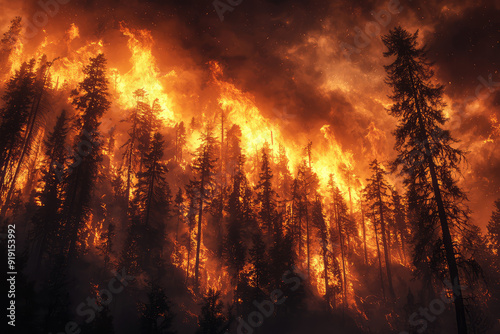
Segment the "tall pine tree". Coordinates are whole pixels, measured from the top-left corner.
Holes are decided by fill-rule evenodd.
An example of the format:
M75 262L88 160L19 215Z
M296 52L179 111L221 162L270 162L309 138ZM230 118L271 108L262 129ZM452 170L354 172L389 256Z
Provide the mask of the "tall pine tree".
M458 170L464 154L453 146L455 142L448 130L444 130L443 126L446 120L443 111L443 86L432 83L434 73L426 56L426 49L417 45L418 31L412 34L398 26L382 38L387 49L383 56L395 58L393 62L385 67L387 74L387 82L394 92L391 98L394 102L389 113L398 118L399 123L395 132L396 140L396 149L399 154L394 166L401 167L407 185L412 185L417 200L421 206L429 208L431 213L426 219L425 225L440 225L443 247L451 281L454 286L455 307L457 324L459 334L467 333L466 313L460 283L459 272L451 227L465 224L468 218L467 211L463 203L467 198L457 185L453 175Z
M83 81L79 83L78 88L72 92L74 106L79 113L75 126L78 132L75 138L73 148L75 160L69 168L66 183L65 199L63 209L63 222L68 240L68 257L70 261L77 257L77 251L81 244L79 237L85 223L91 213L91 202L94 185L98 172L99 165L102 159L100 147L99 132L100 118L110 107L108 88L108 81L106 77L106 59L102 53L90 59L90 63L83 69L84 77Z

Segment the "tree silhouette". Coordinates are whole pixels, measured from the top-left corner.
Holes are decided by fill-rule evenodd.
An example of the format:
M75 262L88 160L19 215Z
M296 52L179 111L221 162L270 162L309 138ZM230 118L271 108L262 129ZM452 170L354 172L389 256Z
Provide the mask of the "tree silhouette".
M385 178L386 173L382 168L379 162L376 159L370 163L370 169L372 170L372 174L370 178L365 181L367 181L366 192L366 199L372 206L375 210L376 214L374 218L380 224L382 244L384 249L384 254L385 264L390 294L393 299L395 298L395 294L393 286L390 255L388 237L389 230L387 226L387 220L390 210L388 205L390 200L388 192L389 188L388 184Z
M243 170L245 158L240 154L240 161L233 177L231 190L229 195L227 209L228 213L227 234L224 240L224 249L225 257L232 274L234 287L238 287L240 273L245 265L246 249L243 237L243 230L244 226L250 223L245 214L243 201L245 197L245 193L248 187L247 180ZM236 295L234 300L237 300Z
M175 152L175 158L177 162L178 162L182 161L183 157L183 153L187 142L186 135L186 129L184 123L185 122L181 122L176 125L176 131Z
M149 281L148 288L149 290L148 295L148 303L145 303L140 306L141 322L141 333L146 334L175 334L176 332L172 328L174 316L170 309L171 309L170 303L163 289L157 284Z
M22 18L18 16L14 18L11 22L8 31L4 33L2 38L0 41L0 80L8 73L8 71L11 67L10 57L11 57L13 51L15 51L20 41L22 26Z
M171 197L169 186L165 179L166 175L168 171L162 160L164 143L162 134L156 133L153 137L151 144L147 151L143 156L142 163L144 171L138 173L138 182L137 187L132 205L134 213L133 221L138 224L142 235L136 235L139 239L138 243L140 251L140 257L142 265L151 273L151 270L157 269L160 276L163 272L162 257L165 241L165 220L169 217Z
M309 143L305 150L308 161L303 160L298 169L297 178L299 188L301 204L299 209L303 210L303 217L305 217L306 256L307 262L307 269L308 275L310 274L311 252L311 228L310 224L311 220L311 207L316 193L319 186L319 180L317 176L313 171L311 165L311 147L312 143Z
M277 228L275 207L276 209L275 194L272 184L273 175L270 164L268 153L268 148L264 147L261 152L262 160L259 175L259 180L255 188L257 195L257 201L259 217L263 225L267 230L268 235L271 236L275 233Z
M1 118L0 129L0 196L4 197L5 189L11 184L12 172L13 167L20 155L23 143L23 136L24 130L28 122L33 101L35 94L35 84L36 74L34 68L36 62L32 59L31 61L23 63L7 83L4 95L2 97L4 105L0 113ZM5 202L2 200L2 212L5 212Z
M68 244L68 256L70 260L76 258L80 233L86 220L92 211L91 202L94 183L98 173L99 165L102 159L101 154L98 129L100 124L99 120L110 107L108 88L108 82L106 76L106 60L103 54L99 54L94 58L90 58L90 63L82 69L85 77L79 84L77 89L72 92L74 106L80 113L77 118L75 126L78 132L74 142L75 162L70 166L71 170L68 174L66 182L67 186L65 192L66 196L63 207L63 223L66 230L66 234L69 239Z
M324 217L321 200L318 194L314 203L312 211L312 224L316 227L318 236L320 240L321 249L321 253L323 260L323 270L325 289L326 290L325 297L328 307L330 307L330 290L331 292L329 281L328 281L330 269L329 260L329 256L330 252L328 248L329 244L329 235L327 226Z
M33 145L41 127L43 116L48 110L46 94L44 94L50 84L49 78L50 80L49 72L52 62L47 62L45 56L41 58L40 63L35 73L35 79L33 83L34 88L33 95L33 99L26 122L26 126L20 146L19 156L16 162L12 167L12 176L10 183L7 187L7 192L4 206L2 207L3 213L10 203L13 192L17 185L16 181L24 164L25 159L33 149Z
M63 110L57 119L56 124L53 130L49 135L45 142L45 159L44 163L45 167L41 181L43 188L37 195L39 203L36 213L33 217L33 228L34 248L38 249L37 260L37 264L41 260L44 254L57 254L61 248L60 240L62 233L60 210L62 206L63 198L62 168L66 159L66 155L65 144L67 139L68 129L68 119L65 111Z
M270 281L268 264L266 256L266 245L263 239L262 233L258 230L252 237L252 246L249 250L249 261L252 265L251 276L250 282L258 291L266 288Z
M208 293L204 297L200 316L198 318L198 322L199 328L196 333L201 334L220 334L222 329L226 323L227 319L223 312L223 304L220 298L220 292L216 292L214 289L209 289Z
M134 92L134 96L136 100L136 107L132 109L130 115L125 120L131 123L131 127L128 133L129 137L123 146L126 148L124 153L126 174L126 187L125 191L127 210L129 210L130 202L130 195L132 184L132 177L136 170L137 161L141 151L138 146L139 134L139 130L141 119L141 114L143 111L145 104L143 101L146 95L145 90L139 89Z
M495 201L495 206L490 219L487 226L488 234L488 238L496 254L500 257L500 199Z
M330 218L332 233L329 234L332 239L335 235L338 239L332 240L332 243L337 243L340 247L340 251L342 266L342 284L343 304L344 308L348 306L347 295L347 277L346 270L347 263L346 258L347 256L346 251L345 240L348 233L348 208L340 190L334 181L332 173L331 173L328 184L328 188L331 201L331 211Z
M396 27L383 37L383 41L388 50L384 53L384 57L395 57L394 61L385 67L387 74L387 82L393 91L392 99L394 103L390 110L390 114L398 118L399 123L395 132L396 140L396 149L399 154L395 162L395 167L401 167L407 185L412 186L418 202L432 210L432 214L428 218L427 224L440 224L442 237L450 278L456 288L454 292L458 333L463 334L468 332L463 298L460 286L459 272L450 227L467 222L467 210L462 206L466 196L457 185L452 174L458 170L463 156L462 152L451 145L456 142L447 130L441 129L446 120L443 111L443 86L432 84L433 72L431 64L427 59L425 47L417 47L418 31L412 34L400 27Z
M199 277L200 255L202 236L202 228L203 208L204 204L208 204L214 189L214 177L217 158L216 157L216 140L214 136L212 127L209 124L203 134L201 139L202 143L198 149L192 167L196 178L190 182L191 194L196 197L197 201L198 215L197 229L196 246L195 275L195 287L198 288L199 284Z

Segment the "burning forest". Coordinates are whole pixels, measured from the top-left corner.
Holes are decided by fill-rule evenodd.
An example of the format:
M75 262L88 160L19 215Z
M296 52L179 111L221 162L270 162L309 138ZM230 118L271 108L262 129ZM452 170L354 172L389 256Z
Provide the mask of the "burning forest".
M500 333L500 81L498 58L500 51L500 6L496 1L419 3L401 0L363 2L331 1L152 1L133 2L58 0L0 2L0 211L2 258L6 278L3 322L8 333L204 333L397 333Z

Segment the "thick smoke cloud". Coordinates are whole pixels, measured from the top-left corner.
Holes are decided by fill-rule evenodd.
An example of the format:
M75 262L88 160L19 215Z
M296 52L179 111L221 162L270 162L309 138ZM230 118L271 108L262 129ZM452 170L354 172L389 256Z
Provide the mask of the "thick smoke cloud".
M495 152L497 142L487 145L481 144L492 133L491 114L500 119L498 91L485 99L469 99L478 104L472 114L458 114L455 104L463 105L481 83L478 77L500 81L498 58L500 54L499 29L500 5L494 0L470 1L400 1L401 12L392 16L386 26L379 25L379 31L370 38L370 42L349 60L343 56L342 43L353 44L359 29L365 29L368 22L377 22L375 15L392 5L389 0L363 1L299 1L285 0L253 1L245 0L224 13L224 21L220 20L211 0L166 1L162 0L123 2L117 0L81 1L74 0L61 7L57 19L52 19L46 27L47 31L64 29L73 22L80 26L82 36L103 38L105 42L115 38L121 21L138 28L151 30L156 40L155 52L162 68L187 68L197 74L191 86L202 87L209 76L207 63L215 59L223 65L226 78L254 96L258 106L267 117L279 119L274 110L285 110L289 116L283 130L288 134L305 138L316 138L322 125L329 124L344 149L352 150L359 169L364 169L369 158L384 152L383 160L394 158L392 134L395 122L386 112L389 90L383 81L385 74L382 66L390 61L381 57L384 47L379 37L397 24L413 31L420 29L421 42L428 44L430 58L435 62L437 78L445 87L451 106L450 115L457 125L451 128L465 149L475 149L468 157L471 161L464 184L471 193L471 206L477 223L484 228L500 185L500 157ZM41 9L38 1L2 5L13 14L19 10L28 18ZM486 204L479 206L480 198L486 198ZM0 22L3 28L7 22Z

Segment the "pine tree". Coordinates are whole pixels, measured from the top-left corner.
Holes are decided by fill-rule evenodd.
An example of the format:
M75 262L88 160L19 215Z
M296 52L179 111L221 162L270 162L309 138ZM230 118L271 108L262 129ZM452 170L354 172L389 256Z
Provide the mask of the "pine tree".
M140 217L142 224L148 226L156 222L160 221L168 215L170 202L170 190L168 184L165 179L168 170L162 160L164 144L163 137L160 133L155 133L150 146L142 159L142 163L145 170L138 174L138 182L134 200L138 211L136 212Z
M344 308L348 306L347 295L347 257L345 241L348 231L348 208L340 190L335 183L332 173L329 178L328 187L331 203L330 215L331 227L332 231L331 236L337 235L338 240L332 241L340 245L340 251L342 266L342 284L343 304Z
M390 210L388 203L391 201L388 193L389 187L385 178L386 173L382 168L382 167L376 159L370 163L370 168L372 172L371 178L367 179L366 193L365 193L367 202L369 202L371 206L375 208L377 213L376 218L380 224L381 230L381 239L383 244L385 264L390 294L393 299L395 298L395 294L392 281L392 276L388 237L389 230L387 226L387 220Z
M397 191L393 190L392 193L392 208L394 219L394 226L396 234L396 238L399 238L400 247L399 250L402 262L406 264L406 254L405 250L406 246L407 234L406 217L405 208L402 202L402 198Z
M124 154L125 160L126 184L126 188L125 192L127 207L127 211L129 210L130 202L130 195L132 184L132 178L135 172L138 160L137 157L140 156L140 150L138 146L141 116L145 105L143 101L146 95L145 90L139 89L134 92L134 96L136 100L136 107L131 112L126 121L131 122L131 127L128 132L129 138L123 146L126 148Z
M318 236L320 241L321 249L321 254L323 258L323 270L325 289L325 299L327 303L328 307L330 307L330 285L328 280L329 276L330 267L329 262L329 256L330 252L328 248L329 242L329 238L328 229L324 217L321 200L318 194L313 206L312 213L312 224L316 227Z
M279 147L278 159L278 163L276 165L277 191L277 193L279 200L279 210L284 213L286 212L292 189L293 179L289 169L289 160L286 154L285 148L281 144Z
M216 292L214 289L209 289L208 293L203 299L203 303L200 316L198 318L198 322L199 328L196 333L199 334L217 334L221 333L221 329L226 325L227 319L223 312L223 304L220 298L220 292Z
M113 249L114 242L113 242L115 235L115 226L113 223L109 223L105 233L103 234L102 239L100 243L97 248L104 259L104 269L107 270L110 262Z
M387 50L384 54L385 57L396 57L392 64L385 66L387 74L387 82L393 90L392 99L394 103L390 110L390 114L398 118L400 122L395 132L396 140L396 149L399 153L394 165L401 167L407 186L412 186L419 204L429 204L432 213L428 224L441 226L442 239L450 278L454 286L458 287L454 292L458 333L462 334L467 333L467 327L464 303L460 283L459 274L451 230L453 226L466 223L468 215L463 203L466 199L465 194L461 191L453 177L454 172L458 170L464 154L452 146L455 141L447 130L443 130L442 126L446 121L443 111L443 86L432 83L434 73L426 56L425 47L417 47L418 31L412 34L398 26L382 38Z
M13 51L17 48L19 48L21 32L22 28L22 17L15 17L11 22L10 26L8 31L4 33L2 38L0 41L0 80L3 80L3 78L8 72L12 65L10 59Z
M94 58L90 58L90 64L84 67L83 72L85 76L83 81L79 83L78 88L72 92L74 107L80 112L75 125L78 132L74 142L75 161L70 167L66 181L67 185L65 193L66 197L63 208L63 222L68 240L68 256L69 260L76 258L79 244L79 237L83 227L91 212L91 202L94 185L98 172L99 165L101 161L99 134L98 129L100 124L99 120L110 107L108 88L108 82L106 76L106 59L102 53Z
M180 122L175 126L176 131L175 152L175 160L180 163L183 159L183 153L187 142L186 137L186 129L184 123L185 122Z
M264 243L262 234L259 229L252 237L252 246L249 250L249 261L252 265L251 276L250 284L258 290L265 289L269 283L269 273L266 254L266 244Z
M246 249L244 244L243 235L243 228L247 222L242 201L244 199L247 183L243 168L244 166L245 158L242 154L239 159L239 165L233 177L231 191L228 200L227 209L228 213L227 234L224 239L224 251L226 260L232 274L234 286L238 286L240 273L242 271L245 264Z
M204 204L208 204L211 198L214 187L215 177L214 177L217 158L216 157L216 140L213 134L213 130L209 124L206 129L201 138L202 142L196 153L196 157L192 166L195 174L195 179L190 182L190 186L193 196L195 196L197 200L198 216L196 240L195 280L195 288L198 289L199 285L200 249L201 251L202 233L203 209Z
M0 113L1 118L0 123L0 196L5 197L5 191L12 180L12 168L19 157L21 152L24 130L28 122L31 108L35 94L35 84L36 74L34 69L36 61L32 60L30 62L22 64L21 68L11 77L6 86L5 92L2 98L5 104ZM2 201L2 212L5 212L4 203L6 202Z
M148 303L142 304L140 307L141 319L141 333L146 334L175 334L176 332L172 328L174 316L170 309L171 309L170 303L163 289L157 283L149 282Z
M311 208L314 198L319 186L319 180L316 174L312 170L310 157L311 153L311 147L312 143L310 143L305 149L309 162L304 161L299 165L297 178L299 187L301 203L301 208L306 221L305 224L306 249L307 269L308 275L310 274L311 252L310 248L311 242L311 228L310 224L311 220Z
M181 188L179 188L174 201L174 206L175 214L177 218L176 227L176 235L175 240L177 244L179 237L179 229L181 220L183 216L184 208L184 199L183 192Z
M488 238L492 248L499 259L500 259L500 199L495 202L495 207L487 226L488 234Z
M238 160L242 153L241 144L241 135L242 137L241 129L238 125L234 124L228 130L226 134L226 155L225 153L226 162L225 171L230 175L232 175L238 166L239 161Z
M264 147L261 151L262 161L259 174L259 180L255 188L257 194L258 214L263 225L267 230L268 235L271 236L277 232L276 214L275 210L276 206L275 198L275 194L272 183L273 175L270 165L268 152L268 148Z
M300 192L298 179L294 178L292 183L291 192L291 209L290 222L287 231L292 237L294 245L298 257L300 257L302 245L302 224L303 209L302 200Z
M142 232L141 240L138 244L140 249L143 267L149 271L157 267L159 276L163 273L162 257L165 240L165 220L169 217L171 196L169 186L165 179L166 175L168 171L162 160L164 143L162 134L156 133L153 137L152 141L148 150L144 155L142 162L144 171L138 173L138 182L132 206L134 209L135 218L140 226L139 228Z
M350 216L354 215L353 214L352 192L352 186L355 179L354 171L351 165L343 164L342 167L342 171L344 175L347 182L349 199L349 204Z
M19 149L19 156L12 168L12 178L6 188L7 191L6 196L5 203L2 209L5 213L5 209L9 206L13 192L17 184L17 179L25 162L26 157L32 152L40 129L42 124L44 114L48 111L48 103L46 91L50 85L50 77L49 72L53 62L47 62L44 55L40 60L39 66L35 73L33 97L23 136Z
M500 280L495 278L500 276L500 199L495 201L495 206L487 226L487 241L488 247L484 247L483 255L476 257L487 263L485 266L489 271L490 283L488 289L493 299L489 303L491 306L491 314L499 314L500 310Z
M183 242L186 246L187 254L186 282L188 282L190 275L190 263L192 250L196 244L195 239L193 233L195 228L197 224L196 220L196 216L199 211L198 207L199 201L197 194L196 188L193 187L197 184L190 183L185 187L187 198L189 199L189 203L186 222L188 226L188 230L187 234L183 236Z
M137 131L138 141L137 145L139 152L139 172L142 172L143 168L142 162L144 158L145 152L148 152L151 142L153 139L153 135L159 131L161 124L160 116L162 111L161 106L158 99L155 99L150 106L147 102L147 97L145 91L140 91L138 96L139 122Z
M45 254L55 254L60 251L60 240L62 232L60 222L60 209L62 206L63 196L62 192L63 188L63 183L62 166L64 165L66 158L65 144L67 139L68 129L68 119L65 111L63 110L57 120L53 130L49 135L45 142L45 159L44 163L45 167L41 181L43 188L37 195L37 199L40 204L37 209L36 213L33 217L33 235L35 247L39 250L37 256L37 264Z
M377 218L374 207L372 207L371 212L371 217L375 235L375 239L377 251L377 255L379 270L381 288L384 300L386 299L385 287L384 282L384 278L382 266L382 260L380 248L379 235L379 230L377 222Z
M369 264L367 248L367 237L366 216L367 208L365 203L364 202L363 197L362 195L359 202L361 214L362 229L363 241L364 258L364 262L365 264Z
M103 305L100 303L96 302L96 304L100 309L96 313L95 319L89 323L84 323L80 331L84 334L114 334L113 319L110 309L108 305Z

